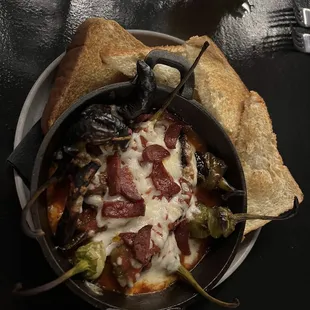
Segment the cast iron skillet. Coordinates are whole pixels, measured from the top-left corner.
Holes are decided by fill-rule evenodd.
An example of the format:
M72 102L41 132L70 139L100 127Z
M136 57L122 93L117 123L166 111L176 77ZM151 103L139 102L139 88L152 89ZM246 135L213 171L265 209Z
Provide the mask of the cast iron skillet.
M228 167L226 178L233 186L246 192L244 174L236 151L232 143L222 127L215 119L192 98L194 87L194 77L193 74L171 105L169 110L175 113L188 123L201 138L211 152L224 160ZM59 118L44 138L37 155L32 175L31 186L31 194L35 192L37 188L47 180L49 167L52 161L53 152L62 144L62 137L70 125L75 122L82 110L93 103L110 104L112 97L126 97L134 87L130 81L107 86L92 92L81 98L64 113ZM185 306L197 295L193 289L180 281L159 293L143 294L129 297L114 292L104 291L102 296L94 294L84 283L82 278L77 277L66 282L72 291L96 307L104 309L108 307L126 309L166 309ZM217 283L227 270L235 255L243 235L244 223L237 225L235 232L226 239L215 240L207 254L193 270L193 274L201 286L209 290ZM47 216L46 199L45 195L41 195L32 211L32 216L35 228L44 230L45 235L37 238L45 257L58 276L70 268L70 264L54 246L53 237L48 222ZM152 67L159 63L168 65L179 70L182 77L190 67L184 58L162 51L153 51L146 57L146 62ZM247 212L246 196L242 197L232 197L228 202L228 207L235 213ZM158 85L153 106L159 108L172 89Z

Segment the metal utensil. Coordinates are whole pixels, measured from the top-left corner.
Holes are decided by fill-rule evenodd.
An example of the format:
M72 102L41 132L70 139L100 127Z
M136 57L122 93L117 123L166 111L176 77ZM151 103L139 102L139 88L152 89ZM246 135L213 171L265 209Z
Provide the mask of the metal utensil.
M310 53L310 29L307 29L299 27L293 27L292 30L292 36L295 47L300 51L306 53Z
M293 2L293 6L296 19L299 25L303 27L310 27L310 1L308 0L294 0Z

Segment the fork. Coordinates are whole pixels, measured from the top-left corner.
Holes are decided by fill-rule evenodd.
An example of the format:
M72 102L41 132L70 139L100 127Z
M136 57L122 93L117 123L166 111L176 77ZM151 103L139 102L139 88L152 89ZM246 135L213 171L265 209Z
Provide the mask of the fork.
M299 27L293 27L292 30L292 36L295 47L300 51L306 53L310 53L310 29L307 29Z
M298 23L301 27L310 27L310 1L308 0L294 0L293 2L293 6L296 19Z

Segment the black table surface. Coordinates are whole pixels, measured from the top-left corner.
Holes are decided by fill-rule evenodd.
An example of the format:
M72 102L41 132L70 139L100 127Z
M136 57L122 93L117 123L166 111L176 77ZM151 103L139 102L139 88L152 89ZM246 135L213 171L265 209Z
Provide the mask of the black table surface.
M0 135L2 143L0 154L2 163L0 176L1 182L0 226L1 233L0 296L0 309L55 309L63 304L79 309L92 309L89 305L72 294L64 285L40 296L17 301L11 298L10 293L15 283L21 281L27 286L35 286L52 279L55 275L42 256L38 243L23 236L20 229L20 208L15 189L12 170L4 161L12 150L15 130L19 114L29 90L40 74L51 61L63 52L78 25L87 17L98 16L114 19L127 28L146 29L167 33L185 39L193 35L209 34L222 49L249 89L258 91L266 101L278 139L278 146L285 162L305 193L306 197L298 215L290 221L273 223L264 227L252 251L236 272L213 292L216 297L228 300L237 296L241 302L240 310L283 309L309 309L309 295L310 259L308 247L310 240L310 212L307 194L310 194L309 167L310 152L309 135L310 130L309 87L310 56L294 51L290 36L290 28L294 23L291 0L251 0L251 12L244 14L240 6L243 2L230 0L77 0L23 0L0 0ZM189 309L219 309L200 298Z

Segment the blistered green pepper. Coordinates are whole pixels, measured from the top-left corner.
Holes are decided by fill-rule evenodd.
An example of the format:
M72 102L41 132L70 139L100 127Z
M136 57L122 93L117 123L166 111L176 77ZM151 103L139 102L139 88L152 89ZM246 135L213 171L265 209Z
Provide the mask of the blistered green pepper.
M234 231L237 224L244 221L249 220L285 220L290 218L294 216L297 212L299 204L296 196L294 202L294 208L290 211L282 215L276 217L272 216L257 215L253 214L241 213L233 214L230 209L222 207L207 207L200 203L198 206L200 213L195 214L193 220L190 221L189 224L190 233L193 238L197 238L201 239L206 238L210 236L214 238L218 238L222 236L227 237Z
M208 190L221 189L227 192L223 198L226 199L233 195L244 195L243 191L235 189L234 187L230 185L224 177L224 175L227 169L227 165L223 161L212 154L212 153L208 152L204 154L198 153L196 152L195 156L196 156L197 167L198 171L198 177L201 183L202 187Z
M50 282L38 287L32 289L26 290L21 290L22 287L20 283L16 287L14 294L20 296L29 296L38 294L49 290L62 283L76 274L83 273L84 278L88 280L93 280L99 277L102 272L105 265L106 257L105 249L102 242L91 242L87 244L78 248L75 253L74 260L74 267L67 271L63 275L56 279Z

